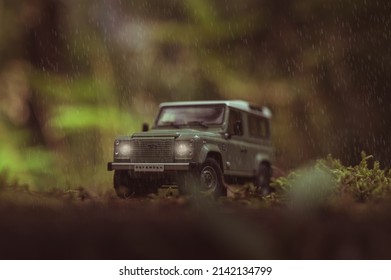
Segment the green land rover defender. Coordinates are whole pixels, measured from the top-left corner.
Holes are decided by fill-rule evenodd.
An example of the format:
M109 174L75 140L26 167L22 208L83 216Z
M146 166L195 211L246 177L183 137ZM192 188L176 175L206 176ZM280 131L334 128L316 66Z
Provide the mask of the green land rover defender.
M251 181L261 193L268 193L270 189L269 185L272 174L273 150L270 139L270 123L271 113L268 108L254 106L244 101L204 101L172 102L162 103L153 127L149 130L148 125L143 124L143 132L135 133L130 136L117 137L114 143L114 161L108 163L108 171L114 171L114 188L119 197L124 198L156 191L162 185L177 185L181 193L207 193L216 197L226 194L226 183Z

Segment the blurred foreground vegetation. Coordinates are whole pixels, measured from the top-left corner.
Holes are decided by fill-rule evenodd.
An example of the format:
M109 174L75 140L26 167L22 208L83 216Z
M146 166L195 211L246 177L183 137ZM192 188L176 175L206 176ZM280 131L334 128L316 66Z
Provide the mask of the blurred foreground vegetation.
M243 99L270 106L274 114L272 132L278 158L277 166L283 169L291 169L331 153L348 165L355 165L360 161L359 152L364 149L382 162L382 168L391 166L391 128L389 115L391 102L389 73L391 72L390 39L391 3L387 0L342 0L268 1L246 0L188 0L86 1L24 0L20 1L0 0L0 170L8 172L9 177L29 186L33 190L83 188L106 190L111 186L111 173L105 172L106 162L112 159L112 139L119 134L128 134L139 130L143 121L152 122L159 102L177 100L222 99ZM352 184L348 176L356 170L340 169L334 161L331 170L344 173L335 175L347 185ZM367 190L352 194L366 201Z
M338 160L333 158L329 155L326 159L318 160L315 165L299 170L292 172L285 177L276 178L273 183L276 192L265 199L280 205L289 204L299 208L314 207L322 207L327 206L347 208L355 204L368 203L373 205L380 203L389 203L391 196L391 170L384 170L380 168L380 163L374 160L372 155L367 156L364 151L361 154L361 162L355 166L345 166Z
M391 233L390 195L391 181L390 172L386 173L371 157L363 154L361 164L349 167L341 165L339 161L329 157L303 169L297 170L284 177L280 177L274 181L275 193L263 198L256 194L251 186L230 186L232 196L215 201L206 197L200 198L171 195L171 191L166 189L158 195L121 200L116 197L113 190L102 193L83 188L63 190L56 188L46 192L37 192L8 178L4 173L0 175L0 248L0 259L291 259L389 259L391 255L389 237Z

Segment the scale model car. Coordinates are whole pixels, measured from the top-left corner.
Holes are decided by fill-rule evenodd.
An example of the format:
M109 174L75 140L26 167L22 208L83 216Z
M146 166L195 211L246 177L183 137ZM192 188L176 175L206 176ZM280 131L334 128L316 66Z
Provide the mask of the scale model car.
M121 136L116 138L114 142L114 160L108 163L108 171L114 171L114 188L118 196L122 198L156 191L162 185L177 185L181 193L208 193L216 197L226 194L226 182L239 182L250 181L265 194L271 190L269 185L272 174L272 166L274 155L270 137L270 123L271 113L268 108L255 106L245 101L237 100L230 101L204 101L170 102L162 103L151 130L146 123L141 131L130 136Z

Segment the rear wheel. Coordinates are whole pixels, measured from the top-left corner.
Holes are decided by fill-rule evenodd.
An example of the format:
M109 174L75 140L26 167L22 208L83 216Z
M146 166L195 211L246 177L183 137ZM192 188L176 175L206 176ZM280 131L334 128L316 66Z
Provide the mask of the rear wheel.
M270 183L272 175L272 169L269 163L261 163L258 172L257 176L255 177L255 181L254 183L257 189L257 192L261 194L262 196L270 194L274 190L270 185Z

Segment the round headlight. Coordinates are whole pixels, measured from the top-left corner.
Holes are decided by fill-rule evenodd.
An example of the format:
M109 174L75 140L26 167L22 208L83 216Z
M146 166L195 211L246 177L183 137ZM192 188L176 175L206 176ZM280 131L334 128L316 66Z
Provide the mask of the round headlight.
M191 158L193 153L193 144L187 141L177 141L175 145L175 152L176 158Z
M131 153L131 145L128 143L123 143L123 144L119 146L119 154L122 156L129 156Z
M130 141L126 141L116 140L115 143L114 149L114 153L115 157L129 157L131 154L133 149L132 148L132 143L131 145Z

